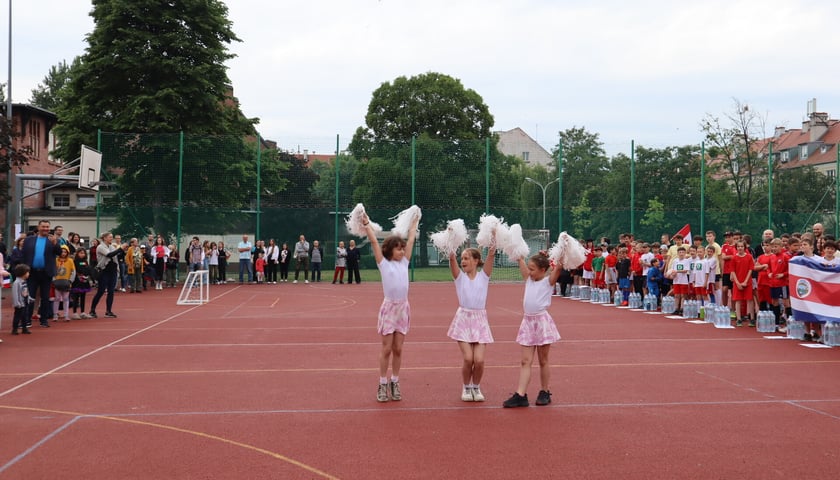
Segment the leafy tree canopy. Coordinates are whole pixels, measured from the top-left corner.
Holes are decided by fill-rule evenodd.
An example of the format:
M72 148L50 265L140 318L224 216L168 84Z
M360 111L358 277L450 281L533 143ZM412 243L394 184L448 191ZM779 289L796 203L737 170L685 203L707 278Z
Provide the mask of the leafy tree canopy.
M441 73L431 72L407 78L402 76L389 83L383 83L373 94L365 117L366 127L359 127L350 146L351 151L357 156L367 156L366 144L376 141L395 142L404 142L424 134L432 139L449 140L467 140L489 138L494 120L481 96L472 89L466 89L459 80Z
M80 58L76 57L72 63L72 66L63 60L58 64L51 67L44 79L32 92L30 103L38 107L51 111L55 111L62 101L62 96L65 92L65 86L70 82L72 69L78 69L80 64Z
M94 30L87 37L88 46L78 65L72 66L70 79L56 109L60 122L55 130L62 143L57 152L58 158L75 158L82 143L93 145L97 129L116 132L176 132L243 135L253 133L255 120L243 119L229 95L229 83L224 62L232 57L226 48L230 43L238 40L227 17L227 7L221 0L184 0L177 2L154 0L94 0L91 14L95 22Z

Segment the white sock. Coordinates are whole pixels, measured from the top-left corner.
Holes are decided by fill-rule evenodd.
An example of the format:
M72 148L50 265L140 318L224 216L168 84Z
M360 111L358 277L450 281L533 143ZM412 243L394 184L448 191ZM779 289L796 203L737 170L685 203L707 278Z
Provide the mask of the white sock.
M391 382L394 383L398 383L399 381L399 377L397 376L393 376L392 374L391 378Z
M382 385L386 385L388 382L387 378L385 377L380 377L380 384Z

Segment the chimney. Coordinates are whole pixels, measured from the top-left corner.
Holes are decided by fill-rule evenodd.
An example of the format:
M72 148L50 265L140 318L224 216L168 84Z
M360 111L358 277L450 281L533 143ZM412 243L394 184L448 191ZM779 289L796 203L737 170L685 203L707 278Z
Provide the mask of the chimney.
M822 112L814 112L809 115L810 119L808 123L810 124L809 135L810 142L815 142L822 138L828 130L828 126L829 114Z
M775 126L774 138L778 138L785 133L786 130L784 126L777 126L776 128Z

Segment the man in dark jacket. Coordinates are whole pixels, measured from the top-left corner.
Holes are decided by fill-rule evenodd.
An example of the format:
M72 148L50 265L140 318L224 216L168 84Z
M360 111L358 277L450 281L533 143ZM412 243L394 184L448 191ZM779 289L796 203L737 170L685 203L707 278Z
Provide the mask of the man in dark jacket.
M23 249L24 263L28 265L31 269L28 281L28 288L32 299L40 296L40 305L38 313L35 317L39 319L41 327L49 327L49 320L52 316L52 304L49 300L51 282L56 272L56 258L60 253L61 249L57 237L50 233L50 221L42 220L38 223L37 234L24 238Z

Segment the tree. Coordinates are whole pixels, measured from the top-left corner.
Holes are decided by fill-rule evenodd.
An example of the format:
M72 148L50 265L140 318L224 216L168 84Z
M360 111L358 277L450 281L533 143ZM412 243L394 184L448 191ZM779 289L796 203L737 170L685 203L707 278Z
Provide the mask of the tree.
M40 108L51 111L55 111L58 106L62 103L62 97L65 91L65 86L70 82L72 70L79 68L80 62L80 57L76 57L70 66L63 60L58 64L52 66L44 79L32 92L30 103Z
M389 83L385 82L374 91L365 118L367 126L358 128L349 147L357 158L367 157L372 142L406 142L423 134L432 139L447 140L471 140L489 138L494 120L481 96L471 89L466 89L459 80L440 73L431 72L408 78L402 76Z
M604 173L609 170L609 161L598 134L589 132L583 127L573 127L564 131L559 132L559 143L552 151L552 155L556 158L562 145L563 185L563 202L564 208L571 208L583 199L583 192L598 185Z
M96 0L91 13L95 23L94 30L87 36L88 48L71 68L69 81L62 88L56 112L60 120L55 130L60 142L55 154L60 159L74 159L78 154L81 144L96 145L97 131L126 133L111 137L110 141L122 140L121 144L103 145L103 171L116 178L122 206L154 209L153 214L142 221L142 226L171 231L175 226L171 215L163 213L178 207L177 188L172 188L172 179L177 179L179 162L177 137L143 137L136 134L185 133L187 138L183 169L186 179L202 180L191 193L185 189L183 205L209 211L202 219L221 230L225 217L213 217L221 204L231 211L249 210L254 188L229 188L231 184L250 185L247 180L255 178L255 158L245 141L246 136L254 137L256 120L244 118L231 94L224 62L233 56L227 50L229 44L238 40L227 17L227 8L221 0L185 0L178 2L162 2L158 0ZM119 212L121 224L134 227L142 215L123 207Z
M724 114L724 120L707 113L700 125L702 131L709 146L709 156L713 159L712 164L732 185L735 192L737 209L748 210L752 204L753 189L756 179L767 174L767 162L761 160L767 158L769 143L764 142L766 119L738 99L733 99L733 112Z
M8 184L9 172L13 169L26 165L32 157L32 151L31 147L24 145L17 148L12 147L14 139L20 137L20 132L9 120L5 114L6 110L5 102L2 106L0 121L0 200L5 206L9 200L9 182Z
M97 0L91 13L95 23L94 29L87 37L88 46L77 67L71 68L72 74L61 102L56 109L60 122L55 131L62 142L56 153L59 158L75 158L81 144L95 145L96 130L139 133L180 132L203 134L253 135L255 121L243 118L229 96L229 83L224 62L234 56L227 51L228 44L239 40L232 31L225 4L219 0L186 0L178 2L161 2L157 0Z

